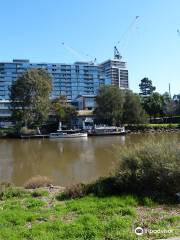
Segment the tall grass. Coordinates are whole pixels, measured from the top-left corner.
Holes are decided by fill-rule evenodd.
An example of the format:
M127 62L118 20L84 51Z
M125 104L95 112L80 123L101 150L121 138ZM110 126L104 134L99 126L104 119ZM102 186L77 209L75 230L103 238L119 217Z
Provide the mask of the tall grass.
M126 146L123 150L119 150L119 156L120 162L115 174L115 184L119 192L131 192L139 194L157 195L162 194L168 196L172 196L180 191L180 143L177 138L171 141L165 137L158 141L152 137L143 142L142 142L133 146Z

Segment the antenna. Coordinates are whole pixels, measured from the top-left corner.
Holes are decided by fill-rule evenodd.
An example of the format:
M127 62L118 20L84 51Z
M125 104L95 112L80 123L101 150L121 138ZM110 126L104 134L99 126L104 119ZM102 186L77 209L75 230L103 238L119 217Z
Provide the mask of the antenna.
M171 86L169 82L169 95L171 98Z

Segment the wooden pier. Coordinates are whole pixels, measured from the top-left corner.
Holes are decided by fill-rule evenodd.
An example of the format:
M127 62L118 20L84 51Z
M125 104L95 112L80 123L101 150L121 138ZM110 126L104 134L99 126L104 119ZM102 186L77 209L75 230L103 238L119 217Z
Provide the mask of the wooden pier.
M42 138L40 139L49 138L49 134L44 134L46 135L39 134L41 135L37 134L39 135L21 135L20 138L23 139L37 139Z

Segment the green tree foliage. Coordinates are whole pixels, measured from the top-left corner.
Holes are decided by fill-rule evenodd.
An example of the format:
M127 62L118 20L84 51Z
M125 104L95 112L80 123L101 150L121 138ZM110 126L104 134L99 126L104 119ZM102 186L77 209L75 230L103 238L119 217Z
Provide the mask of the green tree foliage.
M176 115L180 115L180 94L176 95L175 94L173 98L174 102L175 112Z
M50 102L49 98L52 88L51 83L51 79L47 71L40 69L32 69L22 74L17 80L12 83L10 95L11 104L12 116L16 121L20 122L22 126L33 127L38 127L47 119L49 111L50 106Z
M164 116L171 117L175 114L175 105L173 100L169 94L170 93L166 92L162 95L163 99L163 110Z
M60 96L60 97L53 100L52 103L52 111L53 113L56 117L59 122L62 122L68 125L69 127L71 124L71 120L75 117L77 116L77 112L75 108L67 102L67 100L65 96Z
M123 111L124 98L123 93L121 90L114 86L104 86L100 88L99 93L96 98L97 107L96 108L94 112L95 113L98 120L102 123L113 125L117 125L121 123L122 119Z
M147 116L142 106L139 96L128 90L126 91L113 86L103 86L100 90L99 94L96 98L97 106L95 110L95 113L99 122L112 125L118 125L122 123L127 123L131 124L136 123L142 123L146 122L147 118Z
M156 118L155 117L163 116L164 100L162 95L156 92L151 95L143 99L143 104L145 111L149 114L150 118L152 117Z
M140 91L140 95L144 96L148 96L152 94L156 89L157 88L152 85L152 81L151 80L147 78L143 78L141 81L141 83L139 85Z
M147 120L147 116L142 106L140 99L140 97L132 92L133 91L126 91L124 97L123 113L122 122L125 123L134 124L141 123L145 123Z
M52 103L52 109L53 113L56 117L58 120L59 121L63 121L65 117L65 106L67 105L67 101L65 97L64 96L60 96L60 97L53 100Z

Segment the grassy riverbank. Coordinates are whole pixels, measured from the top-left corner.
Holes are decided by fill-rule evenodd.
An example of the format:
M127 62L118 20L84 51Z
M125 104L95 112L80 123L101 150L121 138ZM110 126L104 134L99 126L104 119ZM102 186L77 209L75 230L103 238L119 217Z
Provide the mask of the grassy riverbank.
M169 123L152 124L148 123L149 124L134 124L126 125L126 130L130 131L131 132L136 132L134 133L139 132L143 133L160 132L180 132L180 124L174 123L169 124Z
M47 177L39 176L29 179L24 185L28 189L11 187L9 184L0 184L0 240L57 240L61 239L68 240L134 240L140 238L134 233L134 228L139 227L146 229L148 233L142 234L141 239L156 239L167 238L173 236L180 236L180 200L177 193L180 193L180 153L179 138L177 137L172 141L162 135L161 139L157 140L153 137L147 138L145 142L140 142L134 145L128 145L115 148L113 152L117 157L119 161L114 171L111 175L100 179L93 183L87 184L79 184L71 186L65 189L52 187L52 183ZM43 186L47 188L31 190Z
M145 227L152 230L171 230L171 233L161 234L155 233L149 234L144 234L140 239L155 239L180 235L179 227L180 215L180 210L177 205L159 205L153 202L150 198L139 199L135 197L126 195L124 196L115 196L100 198L90 195L79 199L62 201L57 200L57 193L49 192L43 189L31 191L11 187L1 192L0 199L0 240L19 240L23 239L42 240L68 239L75 240L87 239L88 240L93 239L102 240L108 239L114 240L118 239L129 240L138 239L134 232L133 228L138 226Z
M126 127L127 132L159 132L174 131L179 132L180 130L180 123L170 123L172 124L167 123L153 124L148 123L146 124L125 124L125 129ZM13 127L11 128L6 128L4 129L0 128L0 138L19 138L21 134L26 136L27 135L34 135L38 134L36 129L32 129L22 128L20 133ZM46 129L45 134L51 132L56 131L56 127L55 130L50 124L52 130L51 131L47 131Z

